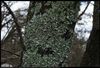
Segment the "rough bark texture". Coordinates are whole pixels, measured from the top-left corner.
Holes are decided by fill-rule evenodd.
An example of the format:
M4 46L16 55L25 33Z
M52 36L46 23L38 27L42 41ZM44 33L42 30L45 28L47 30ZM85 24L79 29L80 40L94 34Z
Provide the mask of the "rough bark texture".
M86 66L90 67L93 66L91 67L96 67L100 66L100 49L99 51L100 47L100 27L99 29L100 21L100 13L98 9L100 9L100 1L95 1L94 10L93 23L93 28L89 39L87 43L87 45L86 52L85 52L82 60L80 65L82 66Z
M32 12L34 12L34 13L31 20L30 20L26 26L25 31L25 43L27 50L25 54L24 55L23 61L24 61L23 67L67 67L67 61L64 61L68 58L67 55L69 52L70 42L71 42L69 38L71 38L70 34L72 35L70 30L67 26L69 25L74 26L69 28L72 28L72 30L75 25L75 22L73 22L74 19L75 21L79 10L78 6L79 4L79 0L78 2L70 1L66 2L62 1L46 1L48 2L43 1L41 2L36 2L34 7L32 7Z

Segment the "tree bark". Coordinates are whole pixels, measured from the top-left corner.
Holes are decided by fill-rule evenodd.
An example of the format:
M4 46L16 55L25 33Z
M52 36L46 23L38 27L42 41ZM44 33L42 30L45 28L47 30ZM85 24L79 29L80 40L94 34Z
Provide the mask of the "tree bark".
M99 24L100 26L100 11L99 13L100 5L100 1L95 1L94 9L93 22L93 28L91 34L87 43L86 51L85 52L81 62L80 66L84 66L91 67L91 66L96 67L100 66L100 50L99 52L100 46L99 47L100 44L100 31L99 33L100 29L99 26L100 28Z

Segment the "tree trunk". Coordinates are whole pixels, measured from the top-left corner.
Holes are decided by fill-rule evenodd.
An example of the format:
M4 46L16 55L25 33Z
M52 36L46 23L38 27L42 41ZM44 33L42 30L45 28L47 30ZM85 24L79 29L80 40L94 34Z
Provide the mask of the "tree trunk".
M71 36L69 35L72 35L70 28L67 27L67 26L71 25L75 26L75 23L72 21L75 20L76 22L76 18L79 10L79 0L78 2L70 1L66 2L62 1L43 1L39 2L36 2L34 7L32 7L32 12L34 12L33 16L32 14L32 18L33 19L29 18L29 21L25 27L25 43L27 50L24 56L23 65L23 67L54 67L67 67L67 56L69 52L70 44L71 41L70 40ZM72 26L71 28L74 29ZM30 15L29 13L28 15ZM29 53L31 54L28 54Z
M89 66L87 67L93 66L97 67L100 66L100 50L99 52L100 46L99 47L100 44L100 38L99 40L100 36L100 32L99 32L100 30L99 26L100 28L99 24L100 26L100 17L99 19L100 15L100 11L97 9L100 9L100 1L95 1L94 10L93 23L93 28L89 39L87 43L87 45L86 52L85 52L82 60L80 66Z

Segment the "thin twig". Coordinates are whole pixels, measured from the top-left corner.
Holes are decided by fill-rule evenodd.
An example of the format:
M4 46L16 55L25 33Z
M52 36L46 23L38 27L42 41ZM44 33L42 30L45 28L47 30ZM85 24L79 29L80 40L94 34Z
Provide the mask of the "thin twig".
M11 21L13 21L11 19L9 20L5 23L1 25L1 29L7 24Z
M7 36L7 33L8 35L13 25L13 22L4 36L2 40L3 42Z
M6 41L12 34L15 30L14 27L15 29L15 25L13 26L12 27L13 30L10 30L10 31L6 37L1 40L1 45L3 45Z

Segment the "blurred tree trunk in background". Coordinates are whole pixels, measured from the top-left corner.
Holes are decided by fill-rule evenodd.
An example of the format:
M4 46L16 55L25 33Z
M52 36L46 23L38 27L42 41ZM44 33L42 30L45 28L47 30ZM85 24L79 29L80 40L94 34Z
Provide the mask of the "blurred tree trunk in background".
M81 60L84 53L86 49L86 43L84 39L80 39L80 41L77 37L77 33L74 33L72 40L72 43L70 48L70 52L68 56L69 56L68 63L68 67L79 67L80 65ZM83 14L84 14L88 7L91 1L87 1L87 5L84 10L85 11L81 11L83 12L77 17L77 21L78 21ZM73 29L75 29L74 26ZM78 23L79 22L77 22L77 23Z
M94 13L93 18L93 28L91 34L87 43L86 52L85 52L82 60L80 65L83 66L93 66L97 67L100 66L100 1L95 1L94 10L94 11L93 15Z
M85 40L79 40L76 35L75 37L74 35L72 43L70 50L69 59L68 58L69 62L68 63L68 67L79 67L80 65L81 60L86 48L86 44L84 43L87 43L83 41Z
M10 10L7 10L7 6L4 5L4 2L2 3L1 1L1 9L4 9L5 7L6 10L1 10L2 19L1 24L2 24L1 27L2 25L1 32L2 35L3 29L5 30L3 31L6 32L6 34L4 33L5 36L4 36L2 40L1 38L1 65L5 63L10 64L14 67L16 67L20 64L21 50L22 50L20 42L20 36L19 38L15 23L11 14L9 11ZM20 13L24 11L25 12L27 12L27 9L21 9L23 10L19 9L17 10L12 12L15 14L15 15L19 24L20 24L20 25L22 29L25 23L24 22L25 18L26 20L26 15L25 14L23 15ZM13 3L15 2L13 1L8 1L9 2L5 2L8 6L9 8L12 8L10 7L9 6L12 6L9 4L15 5ZM8 29L5 29L3 28L7 28ZM9 27L6 26L9 25ZM25 33L23 32L22 32L23 34ZM7 33L6 31L7 30Z

